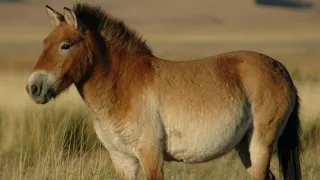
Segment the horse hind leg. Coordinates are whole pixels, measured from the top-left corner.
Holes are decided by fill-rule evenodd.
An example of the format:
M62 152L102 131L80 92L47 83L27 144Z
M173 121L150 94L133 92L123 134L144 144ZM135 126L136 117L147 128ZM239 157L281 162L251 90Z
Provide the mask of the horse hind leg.
M252 126L245 136L237 146L238 153L242 162L246 168L249 174L251 180L271 180L276 179L270 169L270 165L272 154L276 140L278 129L276 124L278 124L283 116L279 115L275 109L271 108L266 108L260 107L259 110L255 109L256 113L255 112ZM266 110L268 111L267 113L273 116L266 116ZM270 113L270 109L273 112Z
M237 146L239 153L240 158L247 169L251 179L254 180L260 180L275 179L274 175L270 170L270 164L274 147L279 138L280 129L287 126L288 122L292 121L291 124L295 122L290 119L298 119L296 118L291 118L292 110L300 104L294 105L295 101L293 100L288 102L287 96L280 95L275 92L273 98L264 100L263 103L258 103L262 101L256 101L255 105L252 110L252 116L253 118L251 127L248 131L246 135L242 140ZM293 150L286 148L282 148L282 153L284 161L283 166L286 167L286 164L292 165L291 164L286 156L285 157L286 152L292 152ZM291 125L294 127L286 134L293 134L291 131L295 132L295 125ZM294 165L292 172L295 169L300 169Z
M241 160L248 172L252 180L273 180L276 178L275 177L269 168L272 154L272 150L273 144L272 142L266 143L261 143L261 140L254 136L255 134L251 131L249 131L246 135L236 147L236 149Z

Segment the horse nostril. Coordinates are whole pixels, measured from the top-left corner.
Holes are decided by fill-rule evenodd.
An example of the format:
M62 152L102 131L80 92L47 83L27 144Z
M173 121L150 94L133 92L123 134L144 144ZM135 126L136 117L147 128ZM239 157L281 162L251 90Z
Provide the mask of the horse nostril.
M31 89L31 94L35 96L39 96L41 92L41 88L39 87L35 84L32 85L30 91Z

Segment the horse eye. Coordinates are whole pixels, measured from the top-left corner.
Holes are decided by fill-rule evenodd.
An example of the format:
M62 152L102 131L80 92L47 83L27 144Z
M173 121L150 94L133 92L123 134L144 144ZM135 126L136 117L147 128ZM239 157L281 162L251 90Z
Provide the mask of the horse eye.
M66 50L70 49L71 45L69 44L63 44L61 47L61 49Z

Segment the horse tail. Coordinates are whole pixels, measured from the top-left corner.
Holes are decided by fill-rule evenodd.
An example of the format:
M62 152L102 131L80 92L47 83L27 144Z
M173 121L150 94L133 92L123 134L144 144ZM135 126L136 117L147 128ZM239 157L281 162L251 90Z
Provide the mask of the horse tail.
M295 104L287 123L278 141L278 146L277 148L279 161L281 170L284 177L284 180L300 180L301 178L300 155L301 149L300 134L301 133L299 113L300 107L300 98L296 92L296 97Z

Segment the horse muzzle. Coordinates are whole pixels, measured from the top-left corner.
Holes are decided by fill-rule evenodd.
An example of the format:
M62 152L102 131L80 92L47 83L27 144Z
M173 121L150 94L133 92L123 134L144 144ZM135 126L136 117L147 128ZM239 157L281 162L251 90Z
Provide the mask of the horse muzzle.
M32 100L38 104L45 104L51 100L55 95L54 84L56 80L55 76L54 74L41 71L37 72L32 73L28 80L26 87L26 90L29 96Z

